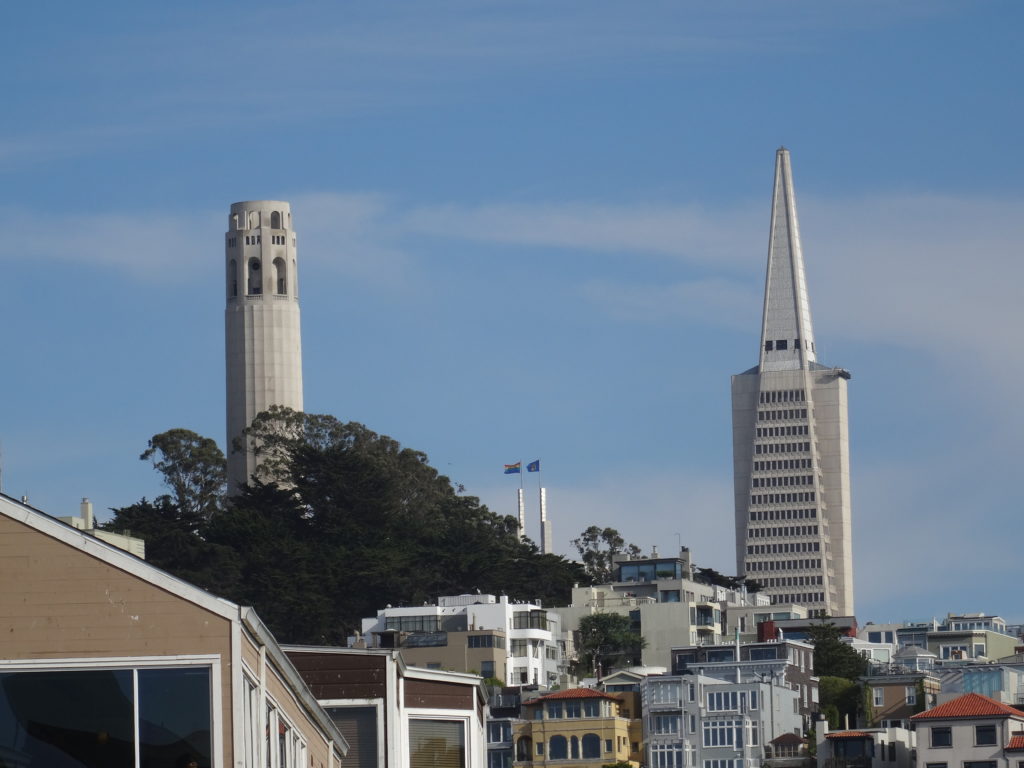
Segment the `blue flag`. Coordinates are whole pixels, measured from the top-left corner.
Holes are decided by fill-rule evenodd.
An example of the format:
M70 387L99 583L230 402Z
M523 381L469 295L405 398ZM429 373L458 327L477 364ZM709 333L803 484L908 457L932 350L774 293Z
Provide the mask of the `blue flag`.
M527 464L527 472L540 472L540 460L536 460Z

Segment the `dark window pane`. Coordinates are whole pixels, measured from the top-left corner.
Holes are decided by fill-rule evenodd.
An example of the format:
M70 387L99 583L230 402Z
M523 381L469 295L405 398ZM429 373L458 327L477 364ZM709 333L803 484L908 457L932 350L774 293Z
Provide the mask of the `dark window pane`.
M350 748L345 760L345 765L354 768L375 768L378 764L378 753L377 708L372 706L366 707L355 706L351 707L328 707L326 711L349 743Z
M15 765L45 766L49 768L132 768L134 764L132 686L130 670L38 671L0 674L0 752Z
M141 768L163 768L167 766L187 766L190 759L195 760L200 768L208 768L211 763L211 706L210 669L205 667L171 669L142 669L138 670L139 688L139 716L140 760Z

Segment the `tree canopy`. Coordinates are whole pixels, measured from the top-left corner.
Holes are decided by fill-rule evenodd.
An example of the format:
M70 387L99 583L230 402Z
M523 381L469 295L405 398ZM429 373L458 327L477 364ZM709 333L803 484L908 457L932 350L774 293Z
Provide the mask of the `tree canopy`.
M842 642L840 630L826 617L819 623L810 624L807 638L814 648L814 674L819 677L826 676L856 681L867 672L867 660L849 644Z
M115 510L108 528L131 528L147 538L147 557L157 565L238 603L253 605L278 638L285 642L339 642L385 605L419 605L440 595L479 592L507 594L514 599L567 602L573 583L587 581L583 568L558 556L540 553L532 542L520 539L515 518L494 514L476 498L462 494L429 464L427 456L357 423L277 408L257 416L246 435L261 456L261 473L235 495L225 500L222 481L214 504L208 504L201 466L212 466L203 440L181 439L177 429L154 437L143 459L161 453L158 467L175 493ZM196 510L214 510L194 526Z
M612 668L640 664L642 650L646 645L645 639L634 629L628 616L616 613L600 612L581 617L576 635L577 658L575 664L577 674L595 673L599 675L606 674Z
M639 557L641 553L640 548L634 544L627 544L616 529L608 527L602 528L596 525L592 525L582 532L579 537L571 542L577 549L587 574L594 583L606 583L612 580L614 573L613 559L618 555L623 554L633 558Z

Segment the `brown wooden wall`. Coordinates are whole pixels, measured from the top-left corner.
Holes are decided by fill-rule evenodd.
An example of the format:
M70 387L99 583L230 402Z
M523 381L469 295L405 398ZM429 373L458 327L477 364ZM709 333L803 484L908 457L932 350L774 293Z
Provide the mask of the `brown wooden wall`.
M406 678L405 683L405 695L404 706L409 707L473 710L475 702L475 687L465 684L440 682L410 679Z
M386 658L374 655L327 653L312 651L288 651L287 655L317 700L336 699L386 699Z

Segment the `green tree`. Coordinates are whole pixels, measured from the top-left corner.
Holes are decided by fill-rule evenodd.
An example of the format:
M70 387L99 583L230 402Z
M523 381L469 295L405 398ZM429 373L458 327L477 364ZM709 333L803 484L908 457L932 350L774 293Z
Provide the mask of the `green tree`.
M155 435L148 442L148 447L140 456L140 460L149 460L163 477L165 485L172 491L168 497L158 497L157 502L166 498L177 507L179 520L189 523L194 533L222 507L226 481L226 463L224 455L214 441L189 430L177 428Z
M825 676L838 677L853 681L857 680L867 672L867 660L849 644L842 642L840 630L825 616L821 622L809 625L808 639L814 648L814 674L820 677Z
M819 703L822 711L830 722L830 728L840 728L848 716L850 723L857 723L857 716L861 706L861 684L843 677L823 676L819 680Z
M341 642L360 622L386 605L418 605L444 594L500 591L516 599L567 602L573 583L587 580L582 567L557 556L541 554L533 543L520 539L515 518L493 514L476 498L462 494L430 465L427 456L360 424L340 422L329 416L297 413L282 407L259 415L246 435L266 464L258 476L196 524L189 505L176 503L176 494L117 510L114 522L146 530L148 555L160 566L193 582L205 562L224 567L204 569L202 586L242 604L253 605L277 637L284 642ZM168 477L178 477L173 455L190 462L191 453L163 451L166 464L157 466Z
M576 635L577 658L575 664L577 674L595 673L601 676L616 667L627 666L640 663L642 650L646 645L644 638L634 630L629 617L621 614L601 612L582 617Z
M184 513L168 494L151 501L144 498L132 505L114 509L112 518L99 526L103 529L130 534L145 540L147 562L208 590L223 594L231 593L237 584L240 572L240 558L232 547L209 542L199 535L194 516L190 513Z
M602 529L596 525L592 525L582 532L579 537L571 542L577 549L586 572L593 583L607 583L612 579L614 571L613 560L618 555L623 554L633 558L640 556L640 548L634 544L627 544L616 529L608 527Z

